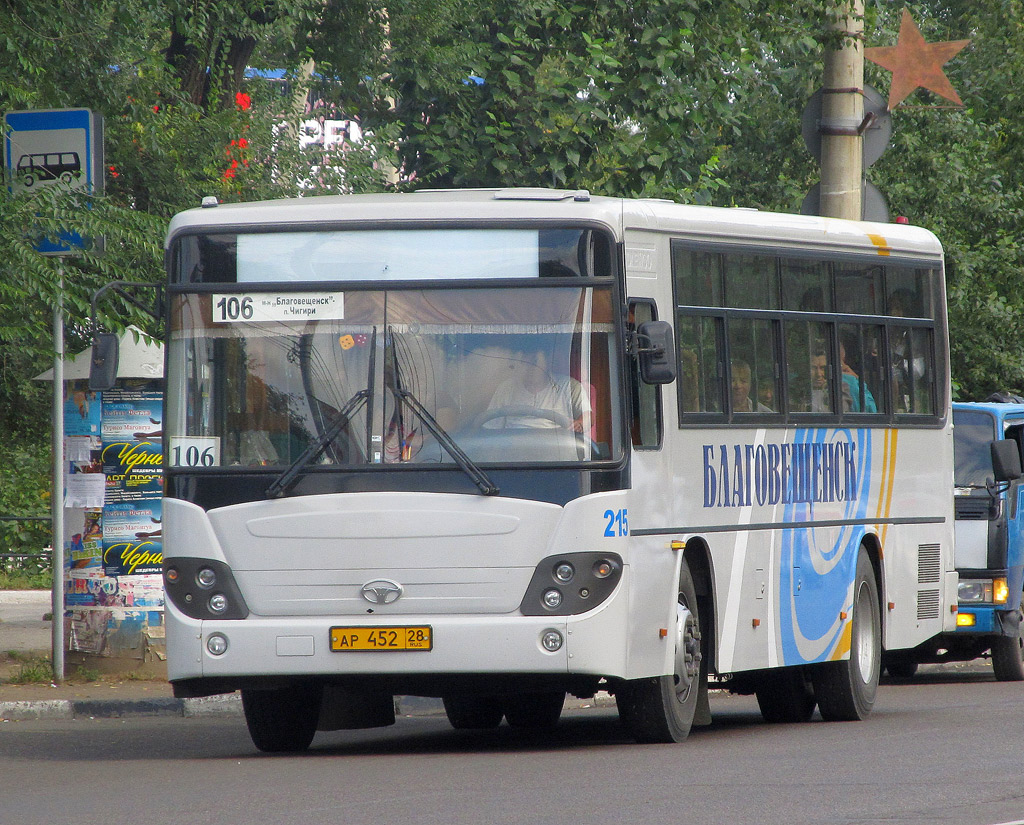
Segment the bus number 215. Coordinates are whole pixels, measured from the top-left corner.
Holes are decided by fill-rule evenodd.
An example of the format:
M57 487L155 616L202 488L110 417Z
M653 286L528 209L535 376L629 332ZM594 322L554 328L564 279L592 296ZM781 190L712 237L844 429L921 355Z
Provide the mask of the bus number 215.
M604 512L604 518L606 521L604 535L605 537L628 536L629 532L626 508L614 511L609 509Z

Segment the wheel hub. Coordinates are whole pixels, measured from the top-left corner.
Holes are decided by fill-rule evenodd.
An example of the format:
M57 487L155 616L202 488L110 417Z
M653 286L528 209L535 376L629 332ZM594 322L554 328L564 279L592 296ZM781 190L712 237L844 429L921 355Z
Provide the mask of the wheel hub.
M689 692L698 680L702 656L700 648L700 632L695 618L686 606L680 602L677 606L676 629L675 660L674 670L677 701L683 702L687 699Z

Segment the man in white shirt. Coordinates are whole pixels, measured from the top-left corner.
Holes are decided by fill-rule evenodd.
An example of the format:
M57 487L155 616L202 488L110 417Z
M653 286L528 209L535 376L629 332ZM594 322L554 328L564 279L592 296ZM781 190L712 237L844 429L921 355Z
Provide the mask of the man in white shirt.
M541 348L531 350L521 349L508 359L512 374L497 387L487 409L516 408L516 413L491 419L483 425L488 428L550 428L565 427L579 433L590 432L591 401L579 382L569 377L556 377L550 373L547 353ZM549 412L549 417L542 413Z

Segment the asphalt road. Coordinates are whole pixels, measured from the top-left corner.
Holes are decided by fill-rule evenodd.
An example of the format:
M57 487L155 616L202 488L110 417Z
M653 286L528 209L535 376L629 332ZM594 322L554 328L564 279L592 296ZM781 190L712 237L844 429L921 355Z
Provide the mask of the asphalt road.
M883 684L873 716L865 722L782 725L763 724L752 697L714 696L715 724L676 746L640 746L630 743L620 729L614 707L567 711L554 734L528 736L504 726L492 732L453 731L442 716L403 717L390 729L318 734L309 753L297 756L267 756L254 751L240 718L145 718L0 723L0 823L18 825L67 821L82 825L136 822L148 825L295 823L452 825L458 823L727 823L731 825L872 823L986 825L1024 820L1020 759L1024 714L1024 684L995 683L986 667L928 673L912 684Z

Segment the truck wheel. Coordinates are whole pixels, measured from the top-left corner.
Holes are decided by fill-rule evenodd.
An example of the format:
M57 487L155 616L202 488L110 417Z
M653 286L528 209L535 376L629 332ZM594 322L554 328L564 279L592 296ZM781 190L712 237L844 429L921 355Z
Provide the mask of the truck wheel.
M755 693L764 721L772 723L796 723L809 721L817 704L812 687L803 668L797 667L786 667L765 671L757 676Z
M870 714L876 695L880 672L881 656L881 626L877 586L872 565L865 550L861 548L858 556L853 595L850 659L819 664L812 667L812 679L815 695L821 715L826 721L852 721L864 719Z
M450 724L454 729L493 729L500 725L504 712L500 699L496 696L460 695L443 696L443 705Z
M566 693L553 691L542 693L532 693L509 696L504 700L504 715L511 727L520 729L545 730L556 727L562 711Z
M999 636L994 639L991 649L992 662L994 674L998 681L1024 681L1024 638L1022 638L1022 626L1024 626L1024 600L1022 606L1018 607L1016 621L1017 625L1015 634L1011 636Z
M266 752L302 751L308 748L316 732L322 701L322 686L314 684L301 683L284 688L268 690L243 689L241 693L243 709L248 729L254 745L260 750Z
M619 687L616 696L620 718L635 739L642 743L662 743L681 742L687 737L693 722L699 691L701 660L701 638L695 588L685 560L681 566L677 597L675 628L669 633L675 644L674 674L627 681Z

